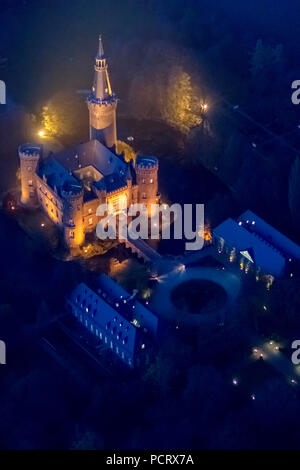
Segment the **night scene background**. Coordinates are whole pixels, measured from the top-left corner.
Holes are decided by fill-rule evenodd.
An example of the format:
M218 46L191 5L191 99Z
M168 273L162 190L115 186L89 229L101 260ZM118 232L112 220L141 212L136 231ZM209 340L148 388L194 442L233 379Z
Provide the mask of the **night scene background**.
M0 264L0 339L6 344L6 364L0 364L0 449L299 449L300 367L292 361L292 343L300 338L299 262L300 218L300 107L292 103L292 81L300 79L299 58L300 5L297 1L265 0L245 2L234 0L51 0L0 0L0 79L6 83L6 105L0 105ZM113 241L100 242L88 227L96 222L91 208L86 214L84 241L70 247L77 237L57 212L42 204L43 183L59 202L66 188L50 181L72 176L68 168L54 174L48 169L64 158L66 150L89 141L89 111L86 101L98 111L116 104L108 86L100 99L92 89L95 59L96 74L108 69L111 88L117 96L117 144L109 161L120 161L130 172L130 183L138 193L146 182L138 174L148 155L152 164L160 166L154 177L160 203L205 204L205 247L198 251L185 251L184 240L153 240L138 248ZM106 186L83 179L84 207L92 203L89 194L116 183L109 175L104 178ZM37 177L28 162L32 155L32 146L17 148L28 141L44 151L36 166ZM30 198L39 194L40 207L30 207ZM104 53L97 51L99 34L103 41ZM97 146L103 164L103 142ZM103 307L96 311L88 297ZM141 197L148 197L147 186Z

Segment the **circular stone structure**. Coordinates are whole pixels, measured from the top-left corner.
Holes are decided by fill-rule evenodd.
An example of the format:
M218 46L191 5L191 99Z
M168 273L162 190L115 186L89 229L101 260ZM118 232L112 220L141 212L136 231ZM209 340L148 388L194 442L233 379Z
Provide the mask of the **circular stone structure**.
M227 301L227 294L223 287L216 283L209 280L197 279L191 279L180 284L173 289L171 293L171 299L175 307L188 314L213 313L215 309L220 309Z
M162 318L173 322L179 326L202 327L222 324L229 319L231 307L236 299L240 289L240 281L239 277L232 273L225 270L207 267L185 268L181 265L168 274L160 277L158 284L152 299L151 306ZM193 309L193 298L186 300L185 304L179 304L180 292L184 295L188 295L188 290L184 291L188 286L192 289L190 295L197 299L197 282L199 289L199 305ZM206 295L204 292L203 288L206 288Z

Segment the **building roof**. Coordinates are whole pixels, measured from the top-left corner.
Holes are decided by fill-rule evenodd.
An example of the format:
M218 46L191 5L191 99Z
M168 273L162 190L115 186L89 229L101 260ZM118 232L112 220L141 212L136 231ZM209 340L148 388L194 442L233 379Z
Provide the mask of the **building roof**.
M242 251L248 252L251 258L254 257L254 263L259 266L265 272L277 276L281 274L285 265L285 257L273 246L256 234L247 230L232 219L230 217L214 229L214 235L224 239L227 244L241 252Z
M294 258L300 261L300 247L295 243L288 238L266 222L251 211L247 209L238 219L238 221L242 221L245 228L261 237L280 251L281 251L284 256Z
M75 190L81 190L81 185L75 177L62 165L56 159L53 155L51 155L45 159L41 160L37 173L42 179L44 175L47 179L47 183L54 191L55 187L61 196L61 189L65 187L72 188Z
M120 305L120 312L125 315L125 317L131 321L136 320L141 327L149 332L154 336L157 334L158 322L157 316L124 289L121 285L105 274L101 274L97 279L96 286L106 293L112 303L118 302ZM125 299L127 303L123 303Z
M56 187L59 194L66 182L76 190L82 187L82 182L73 172L91 166L95 168L104 177L92 184L98 189L104 189L108 192L112 192L124 187L127 185L127 180L131 178L131 174L128 170L129 164L124 161L112 152L97 140L92 140L74 147L64 150L54 155L52 155L42 160L39 166L38 173L41 178L46 175L48 185L52 188ZM86 195L85 200L96 197L92 192Z
M95 139L62 151L55 155L55 158L68 170L72 172L79 169L92 165L104 176L110 175L114 173L125 176L128 164L97 140Z
M85 311L85 314L90 314L93 321L103 330L107 330L109 336L113 336L115 341L119 340L123 347L132 355L135 351L136 335L137 331L134 325L127 320L117 311L103 299L100 295L90 288L85 283L81 283L74 288L74 289L68 297L68 300Z
M108 192L112 192L127 186L127 182L125 176L117 173L113 173L113 174L106 176L105 176L100 180L92 184L99 190L104 189Z

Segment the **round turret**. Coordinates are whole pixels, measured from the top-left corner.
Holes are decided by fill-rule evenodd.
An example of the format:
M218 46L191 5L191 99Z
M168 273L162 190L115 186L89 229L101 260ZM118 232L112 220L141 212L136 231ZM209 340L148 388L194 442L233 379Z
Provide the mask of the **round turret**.
M34 207L38 206L38 201L36 183L36 170L40 159L42 155L42 146L33 144L25 144L20 146L18 151L20 160L21 191L21 204L27 207Z
M61 192L63 200L63 217L64 237L66 245L70 248L75 248L80 246L84 241L85 236L84 233L83 210L83 189L79 186L74 186L70 185L67 187L63 188Z
M158 187L158 170L159 166L157 157L151 156L145 156L141 157L141 156L137 158L135 166L136 176L136 180L138 187L138 202L147 205L148 213L151 216L151 204L157 204L159 200Z

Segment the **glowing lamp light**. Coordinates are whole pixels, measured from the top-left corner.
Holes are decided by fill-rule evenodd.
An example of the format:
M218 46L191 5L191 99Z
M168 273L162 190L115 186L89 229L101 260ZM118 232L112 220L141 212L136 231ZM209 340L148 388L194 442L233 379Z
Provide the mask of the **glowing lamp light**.
M38 133L38 134L40 137L44 137L45 133L43 130L40 130Z
M258 351L259 350L255 348L253 351L255 352L253 353L257 353Z
M264 356L263 357L263 353L262 354L261 352L260 357L262 360Z
M234 383L232 384L236 386L237 384L238 386L238 380L234 378L232 382Z
M276 345L274 349L277 351L279 350L279 347L277 346Z
M255 398L255 395L253 394L252 393L251 398L254 402Z
M45 227L45 224L43 223L41 223L41 227Z
M205 103L206 104L202 104L204 105L202 106L204 110L207 110L208 109L208 105Z
M147 306L149 303L148 301L145 302Z

